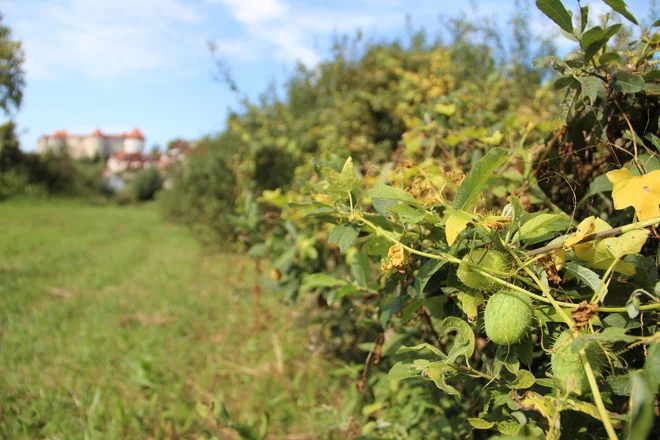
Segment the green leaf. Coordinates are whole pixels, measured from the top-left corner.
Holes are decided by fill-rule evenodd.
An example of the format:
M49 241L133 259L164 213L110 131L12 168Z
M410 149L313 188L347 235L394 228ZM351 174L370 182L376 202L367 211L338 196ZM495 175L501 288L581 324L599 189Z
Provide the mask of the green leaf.
M640 255L631 255L626 257L625 261L634 265L635 267L635 273L632 278L632 281L640 287L648 291L653 291L654 287L658 281L658 271L653 258Z
M536 0L536 4L537 8L563 29L565 31L569 33L573 33L573 27L571 17L567 10L565 8L560 0Z
M517 374L520 369L520 364L519 360L511 350L507 347L499 346L496 351L494 364L493 369L499 377L502 367L506 368L509 372L513 374Z
M404 346L400 347L397 351L396 354L421 351L422 350L428 350L439 356L444 359L446 359L446 355L436 347L427 343L422 343L412 347Z
M442 390L451 395L460 395L459 391L453 387L446 383L447 376L454 375L455 371L452 367L448 365L443 362L434 362L429 365L428 373L428 377L433 381L438 388Z
M580 91L575 87L568 88L564 97L560 105L560 116L563 124L566 126L573 115L573 111L575 102Z
M620 55L617 53L613 52L609 52L601 55L598 59L599 63L602 64L606 64L617 61L620 59Z
M359 229L356 225L349 223L337 226L330 232L328 242L337 244L339 247L341 252L344 252L352 245L359 234Z
M522 369L517 372L516 377L513 381L508 383L507 386L512 389L525 389L529 388L533 386L536 380L534 376L531 372L527 370Z
M603 0L604 2L617 12L622 15L626 18L633 23L637 25L639 24L637 20L633 14L627 9L627 6L624 0Z
M622 396L630 396L632 389L632 384L630 374L620 375L616 375L612 374L607 376L606 382L612 390L615 395Z
M613 189L613 185L611 181L607 178L606 174L602 174L591 181L589 188L588 197L602 192L611 192Z
M496 169L506 162L509 154L507 149L495 147L488 151L488 153L475 164L471 171L463 181L457 192L452 205L456 209L463 210L468 208L471 204L475 202L484 184Z
M593 340L603 342L608 342L612 343L619 342L626 342L630 343L638 341L636 337L627 335L626 333L629 329L614 327L608 327L599 332L594 334L586 335L580 338L586 341Z
M362 183L357 177L353 163L352 158L348 157L340 173L331 168L327 167L323 168L323 174L329 185L327 191L330 196L336 199L342 199L347 198L352 191L360 190Z
M511 420L506 420L504 421L498 422L496 426L498 431L502 434L508 436L510 440L517 440L514 435L520 430L521 426L518 422Z
M579 77L577 78L581 85L582 89L582 95L587 98L593 106L599 95L604 96L606 92L603 84L601 80L597 78L593 77Z
M660 343L655 342L650 345L648 351L648 355L643 369L645 373L650 379L651 383L655 384L656 390L659 382L660 384Z
M619 313L610 313L602 319L603 326L626 329L636 328L640 328L640 323L636 321L626 318L623 314Z
M388 251L392 244L390 241L383 237L378 235L373 235L364 245L361 250L368 255L383 256L387 255Z
M531 337L527 335L523 340L516 344L512 347L514 349L517 356L524 365L531 367L533 361L534 349L534 343Z
M473 428L478 429L491 429L494 425L495 427L495 422L489 421L479 418L468 418L467 420L468 422Z
M580 32L584 32L585 29L588 23L588 20L589 6L587 5L580 7L580 24L581 24L580 28Z
M399 201L407 203L411 203L415 204L416 202L415 198L409 193L401 189L385 185L376 185L371 189L365 192L365 195L370 198L377 198L389 200Z
M535 214L527 215L530 219L523 224L519 231L514 237L514 242L521 239L528 244L533 244L539 241L539 238L546 238L546 235L552 232L564 230L569 226L570 220L565 214L552 214L542 213L540 214Z
M441 331L443 335L456 330L456 336L454 340L454 345L447 356L451 359L454 351L459 349L461 345L465 347L465 356L468 360L474 352L475 340L474 332L468 323L457 317L446 317L441 324Z
M338 279L330 275L323 273L313 273L305 276L302 281L301 285L301 289L305 290L323 287L331 287L348 284L345 280Z
M631 391L629 417L630 423L627 425L625 438L630 440L643 439L647 439L653 427L655 418L654 409L655 396L658 389L658 382L653 383L644 371L638 371L631 374L632 389Z
M660 138L651 133L647 133L645 136L645 138L651 142L660 153Z
M400 380L412 377L419 376L419 372L410 361L402 361L396 363L390 370L388 373L388 378L392 380Z
M539 378L535 380L535 381L537 385L548 388L553 388L555 387L555 383L553 379L547 378Z
M581 281L593 290L594 293L598 291L601 280L597 274L591 270L574 262L570 262L565 264L564 269L566 273L572 277L577 279Z
M446 260L429 259L421 266L415 279L415 288L418 294L419 298L425 297L423 293L426 286L431 278L441 267L445 265Z
M622 25L620 24L616 24L605 29L601 28L600 26L596 26L586 31L583 35L581 41L581 46L585 52L585 62L588 62L597 52L603 48L616 33L618 33Z
M392 316L393 316L403 309L403 301L399 295L395 295L385 300L381 308L381 312L379 321L382 327L385 328Z
M636 93L640 92L644 90L645 83L643 77L624 71L618 71L614 76L613 81L611 85L614 90L618 92L625 93Z
M423 221L426 214L425 212L419 209L412 207L408 205L400 204L396 204L389 207L390 212L394 214L402 221L406 223L418 224Z
M363 252L358 252L353 255L351 265L351 271L353 278L358 285L364 287L366 286L369 280L371 272L371 268L369 262L367 254Z

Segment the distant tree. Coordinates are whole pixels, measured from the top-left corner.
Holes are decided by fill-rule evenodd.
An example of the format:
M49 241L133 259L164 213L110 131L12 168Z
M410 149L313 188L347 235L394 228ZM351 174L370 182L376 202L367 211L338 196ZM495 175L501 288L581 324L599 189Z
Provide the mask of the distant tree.
M0 172L3 172L21 165L23 161L23 154L19 147L19 142L15 131L16 125L11 121L10 121L0 126Z
M152 167L153 168L146 168L138 173L133 181L131 189L132 191L132 197L135 202L151 200L162 185L162 179L156 169Z
M2 24L3 15L0 12L0 107L6 114L10 114L14 110L18 110L21 106L23 95L23 89L25 85L25 73L23 69L24 55L21 42L13 40L10 28Z
M161 155L162 154L161 147L159 144L154 144L155 145L152 145L151 151L150 153L152 157L154 157L159 158Z

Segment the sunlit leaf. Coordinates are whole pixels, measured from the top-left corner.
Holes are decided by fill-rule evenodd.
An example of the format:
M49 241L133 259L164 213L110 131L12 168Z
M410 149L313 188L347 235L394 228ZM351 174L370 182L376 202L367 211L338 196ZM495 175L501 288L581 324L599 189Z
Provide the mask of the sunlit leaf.
M487 180L499 166L505 163L509 155L509 151L503 148L495 147L488 151L488 153L475 164L471 171L462 182L454 198L452 206L456 209L461 210L468 209L476 200Z
M614 205L616 209L624 209L630 206L635 207L639 221L660 216L660 169L641 176L634 176L626 167L618 170L608 172L607 176L613 185L612 197L614 201Z
M628 19L628 20L637 25L638 22L634 15L627 9L627 6L624 0L602 0L613 9Z
M458 236L467 226L473 219L471 215L463 211L459 210L448 210L449 216L445 224L445 231L447 243L451 246L456 240Z
M573 33L573 27L571 17L560 0L536 0L537 7L547 16L564 30L569 33Z
M349 223L337 226L330 232L328 242L337 244L339 247L341 252L345 251L352 245L359 234L359 228L355 225Z

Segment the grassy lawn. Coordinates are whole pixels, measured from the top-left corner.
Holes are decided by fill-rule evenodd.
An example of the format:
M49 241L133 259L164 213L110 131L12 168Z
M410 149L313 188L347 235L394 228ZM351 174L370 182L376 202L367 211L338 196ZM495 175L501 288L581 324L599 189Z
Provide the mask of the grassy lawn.
M184 227L163 223L153 207L91 206L69 201L13 201L0 204L0 438L15 439L121 439L238 438L215 416L222 401L233 421L266 428L268 438L323 438L354 395L350 384L329 374L330 366L305 349L309 328L304 314L281 304L277 298L265 291L261 300L259 332L254 325L253 307L255 275L249 260L236 255L211 253L201 248Z

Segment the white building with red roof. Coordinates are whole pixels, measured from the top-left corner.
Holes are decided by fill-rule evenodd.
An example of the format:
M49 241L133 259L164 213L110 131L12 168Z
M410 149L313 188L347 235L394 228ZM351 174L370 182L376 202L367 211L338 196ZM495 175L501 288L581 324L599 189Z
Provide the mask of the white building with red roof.
M135 128L131 131L119 134L111 134L103 132L98 128L90 134L71 134L64 130L57 130L53 134L41 136L38 140L36 150L37 153L42 154L49 152L60 154L66 152L70 157L75 159L92 158L111 155L123 152L132 154L137 153L142 154L145 148L145 138L139 129Z

